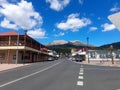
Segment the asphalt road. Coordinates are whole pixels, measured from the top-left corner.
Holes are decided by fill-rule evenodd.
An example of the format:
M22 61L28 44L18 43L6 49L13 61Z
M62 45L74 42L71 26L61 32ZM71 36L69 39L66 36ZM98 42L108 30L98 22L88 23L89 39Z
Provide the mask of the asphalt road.
M88 65L84 65L67 60L57 60L55 61L47 62L43 62L32 64L28 66L17 68L15 69L2 72L0 72L0 90L120 90L120 68L111 67L95 66Z

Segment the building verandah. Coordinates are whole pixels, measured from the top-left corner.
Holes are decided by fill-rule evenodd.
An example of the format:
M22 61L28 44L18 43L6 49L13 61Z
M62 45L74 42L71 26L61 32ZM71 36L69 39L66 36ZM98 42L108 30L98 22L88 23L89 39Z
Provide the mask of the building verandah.
M24 50L19 50L18 53L18 57L16 57L16 50L12 50L11 49L7 50L1 50L0 53L0 63L28 63L37 62L46 61L49 56L47 54L39 53L31 51L26 51L24 54Z
M25 34L26 35L21 35L15 32L9 32L1 34L0 35L0 63L25 63L38 62L42 61L47 60L48 56L49 57L46 50L47 50L47 49L43 51L42 48L46 48L46 47L33 39L27 35Z

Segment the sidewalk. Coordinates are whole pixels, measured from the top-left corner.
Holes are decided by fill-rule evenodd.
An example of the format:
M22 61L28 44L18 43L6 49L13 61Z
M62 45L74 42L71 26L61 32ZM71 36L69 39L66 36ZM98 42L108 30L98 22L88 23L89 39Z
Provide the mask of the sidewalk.
M113 65L111 61L90 61L90 63L87 62L89 61L84 61L79 63L91 65L105 66L111 66L120 67L120 61L115 61ZM28 65L30 64L0 64L0 71L11 69L24 66Z
M30 64L0 64L0 71L11 69L24 66L28 65Z
M89 61L84 61L81 63L86 64L93 65L106 66L111 66L120 67L120 61L114 61L114 63L113 65L111 61L90 61L90 63L87 62Z

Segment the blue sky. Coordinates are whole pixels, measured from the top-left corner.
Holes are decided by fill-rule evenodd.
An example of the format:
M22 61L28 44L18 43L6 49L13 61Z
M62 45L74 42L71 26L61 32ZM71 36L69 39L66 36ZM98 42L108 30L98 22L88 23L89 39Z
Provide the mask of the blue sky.
M24 30L28 30L27 34L29 35L38 41L43 44L46 44L51 42L55 40L64 40L68 41L79 40L83 42L83 43L87 43L86 38L89 37L89 43L98 46L115 42L119 42L120 40L120 30L116 29L116 27L109 21L108 16L112 14L116 13L120 11L120 0L0 0L0 33L2 32L11 31L11 30L21 33L19 34L24 34Z

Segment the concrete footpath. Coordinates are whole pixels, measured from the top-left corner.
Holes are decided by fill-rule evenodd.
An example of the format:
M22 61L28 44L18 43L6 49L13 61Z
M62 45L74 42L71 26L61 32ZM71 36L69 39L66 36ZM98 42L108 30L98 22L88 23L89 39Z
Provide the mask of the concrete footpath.
M83 61L82 64L97 65L102 66L109 66L120 67L120 61L114 61L114 63L113 65L111 61L90 61L88 64L88 61Z
M24 66L28 65L30 64L0 64L0 71L11 69Z

